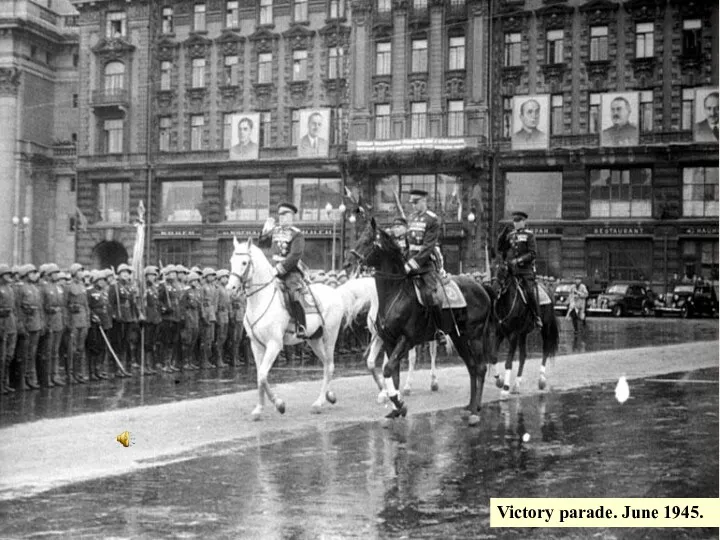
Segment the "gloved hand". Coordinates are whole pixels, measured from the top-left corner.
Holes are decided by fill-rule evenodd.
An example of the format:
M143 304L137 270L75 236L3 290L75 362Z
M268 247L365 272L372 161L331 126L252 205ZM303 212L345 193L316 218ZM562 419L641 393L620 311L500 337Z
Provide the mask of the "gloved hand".
M273 229L275 225L275 221L274 218L270 217L265 221L262 231L262 235L267 233Z
M412 268L410 264L409 263L405 263L404 268L406 274L409 274L412 270Z
M277 267L273 267L271 271L272 277L277 277L278 275L278 271Z

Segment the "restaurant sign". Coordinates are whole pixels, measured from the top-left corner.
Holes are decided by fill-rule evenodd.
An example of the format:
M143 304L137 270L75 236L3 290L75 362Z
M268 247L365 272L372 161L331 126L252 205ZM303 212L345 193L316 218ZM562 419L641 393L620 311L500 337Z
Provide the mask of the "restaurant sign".
M602 226L602 227L593 227L591 234L602 236L637 236L650 234L649 232L645 227L639 226Z

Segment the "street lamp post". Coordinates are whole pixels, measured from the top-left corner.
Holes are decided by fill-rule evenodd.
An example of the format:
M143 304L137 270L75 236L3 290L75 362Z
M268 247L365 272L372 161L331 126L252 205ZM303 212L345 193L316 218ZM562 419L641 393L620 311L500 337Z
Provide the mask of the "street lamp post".
M336 237L337 223L338 219L333 213L334 208L330 202L328 202L325 207L325 211L327 215L328 219L332 219L332 271L334 272L336 269ZM342 219L346 210L346 206L341 202L338 208L338 217Z
M14 264L21 264L24 262L25 242L25 232L30 222L30 218L24 215L21 219L19 216L12 216L12 222L15 229L14 241L15 245L13 258Z

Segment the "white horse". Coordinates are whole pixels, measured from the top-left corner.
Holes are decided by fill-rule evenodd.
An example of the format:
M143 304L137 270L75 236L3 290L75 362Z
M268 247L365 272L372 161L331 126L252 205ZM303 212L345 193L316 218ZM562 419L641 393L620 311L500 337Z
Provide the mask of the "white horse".
M303 342L292 330L291 319L280 289L280 280L274 276L272 266L262 251L249 239L245 242L240 242L234 237L234 252L230 260L231 272L227 288L233 290L240 286L245 287L247 302L244 325L250 340L257 371L257 380L259 400L251 415L254 420L259 420L264 407L265 394L282 415L285 411L285 402L274 395L268 382L268 375L283 345L295 345ZM329 388L334 371L334 349L343 319L352 320L362 308L362 301L355 297L352 290L344 285L335 289L320 283L309 286L320 313L307 314L306 334L312 337L321 325L323 329L321 337L306 340L323 364L324 376L319 396L312 405L313 412L319 412L325 402L333 404L337 401L335 395Z

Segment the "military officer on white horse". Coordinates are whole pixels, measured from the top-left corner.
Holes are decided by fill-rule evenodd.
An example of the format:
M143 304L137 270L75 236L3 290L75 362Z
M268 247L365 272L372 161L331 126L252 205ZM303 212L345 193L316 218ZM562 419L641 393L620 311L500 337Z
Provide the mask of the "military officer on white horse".
M260 239L260 243L266 245L271 244L275 275L283 281L289 293L290 299L289 311L296 320L296 337L303 339L307 338L306 331L306 318L303 306L306 289L305 279L301 260L304 252L305 242L304 236L301 230L293 225L294 217L298 211L296 206L288 202L284 202L278 205L278 225L273 218L268 218L264 225Z

